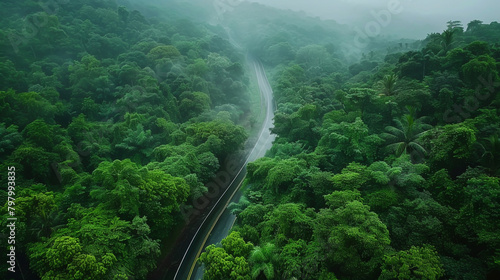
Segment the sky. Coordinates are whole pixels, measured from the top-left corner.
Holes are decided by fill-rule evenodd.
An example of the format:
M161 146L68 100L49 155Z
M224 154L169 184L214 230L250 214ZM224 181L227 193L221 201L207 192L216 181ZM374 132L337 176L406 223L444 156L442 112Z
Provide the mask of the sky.
M413 39L421 39L430 33L443 31L446 27L446 22L452 20L461 20L465 28L469 22L475 19L479 19L486 23L494 21L500 22L500 0L477 0L473 1L455 0L245 0L252 2L257 2L282 9L301 10L312 16L318 16L324 19L332 19L340 23L363 29L370 25L370 21L378 21L381 28L381 34L393 34ZM390 12L390 21L386 15ZM392 9L387 8L392 5Z

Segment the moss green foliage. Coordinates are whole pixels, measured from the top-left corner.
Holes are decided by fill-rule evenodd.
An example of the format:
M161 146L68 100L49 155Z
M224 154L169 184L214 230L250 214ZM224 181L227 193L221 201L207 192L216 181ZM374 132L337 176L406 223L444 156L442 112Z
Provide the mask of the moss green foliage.
M199 259L205 268L204 279L330 279L494 279L500 271L500 120L499 116L500 24L471 21L465 29L460 22L450 21L446 30L417 41L392 41L377 36L357 51L348 44L355 36L344 26L286 11L278 11L244 1L217 19L231 29L230 35L268 68L276 105L273 133L278 136L267 156L248 164L244 198L230 207L238 217L232 233L219 244L208 246ZM243 125L249 125L248 77L244 54L232 45L223 26L199 23L212 18L201 7L212 5L211 1L168 1L167 10L141 3L142 10L118 5L116 1L58 1L54 11L46 9L35 1L1 1L0 13L0 170L16 166L16 253L40 279L145 279L157 264L165 244L182 225L180 206L203 195L208 189L204 186L216 173L224 159L241 148L248 135ZM2 205L1 234L7 234L7 204ZM6 201L6 190L0 190L0 201ZM2 273L7 273L6 262L1 262ZM0 176L1 185L6 186L6 176Z
M247 243L241 238L239 233L233 231L227 238L222 241L222 247L217 247L213 245L208 246L205 251L200 257L200 261L206 265L204 276L204 279L214 280L219 279L250 280L250 267L248 262L246 259L254 249L253 243Z
M241 125L248 125L249 107L247 93L248 78L244 66L244 55L207 25L190 21L165 9L164 13L153 12L146 4L142 11L134 10L132 4L126 7L111 1L58 1L47 3L27 1L5 1L0 4L0 167L16 166L16 215L19 219L17 226L16 255L23 259L22 269L28 269L42 279L144 279L157 265L160 255L167 255L164 242L177 238L173 233L184 224L179 208L188 201L203 195L207 190L204 185L216 174L226 156L239 150L247 138L247 132ZM242 254L236 261L242 275L250 271L244 257L253 249L246 245L239 249L241 239L235 239L228 250L231 254ZM2 203L2 233L6 233L6 189L0 191ZM181 3L171 3L167 8L180 8ZM6 262L2 262L2 274L7 271ZM1 176L2 185L7 185L7 177Z
M381 275L378 279L435 279L439 279L445 274L437 252L430 246L425 246L423 247L412 247L408 250L399 252L392 256L386 256L384 262Z
M234 231L255 245L255 251L246 258L250 266L250 276L254 279L475 279L496 278L499 272L499 192L498 137L500 133L498 71L500 52L497 42L500 32L498 23L485 24L473 20L465 31L458 22L449 22L449 28L440 34L430 34L426 39L406 47L388 47L389 53L375 51L353 64L342 64L337 68L329 68L317 57L328 57L328 45L315 41L308 46L299 46L304 42L285 37L286 31L262 41L260 53L271 68L277 64L272 81L277 107L274 131L278 136L267 156L248 165L247 186L244 197L239 204L231 205L238 217ZM267 57L280 48L284 57ZM287 57L286 48L295 53L295 57ZM271 38L288 43L270 44Z

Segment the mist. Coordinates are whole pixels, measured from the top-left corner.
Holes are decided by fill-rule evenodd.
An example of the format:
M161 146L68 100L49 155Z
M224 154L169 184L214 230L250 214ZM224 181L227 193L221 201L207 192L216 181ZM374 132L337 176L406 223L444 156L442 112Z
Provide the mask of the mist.
M369 22L374 20L373 13L378 13L387 9L390 4L397 5L399 13L392 14L390 22L381 30L381 34L400 36L413 39L421 39L431 32L440 32L446 28L446 22L453 20L460 20L466 26L471 21L477 19L487 23L499 20L498 13L500 9L500 2L496 0L464 1L441 0L443 1L427 0L414 1L410 0L310 0L246 0L284 9L288 9L296 11L303 11L311 16L316 16L323 19L334 20L342 24L347 24L353 27L363 28Z

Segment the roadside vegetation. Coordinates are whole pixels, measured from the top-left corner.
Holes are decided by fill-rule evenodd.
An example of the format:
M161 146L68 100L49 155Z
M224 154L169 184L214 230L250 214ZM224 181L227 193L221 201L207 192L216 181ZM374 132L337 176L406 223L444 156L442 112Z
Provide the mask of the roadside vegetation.
M2 27L0 31L0 168L5 175L8 165L16 168L16 252L22 267L43 279L143 279L157 264L163 243L175 237L171 235L174 229L185 222L179 211L179 206L205 194L205 184L212 178L227 155L238 150L247 139L250 113L245 57L222 38L204 25L177 17L147 17L137 10L117 5L114 1L67 1L47 12L35 1L3 1L0 5ZM7 234L7 188L1 188L0 197L2 204L2 232ZM5 260L2 264L2 274L8 273ZM1 184L7 186L7 177L2 175Z
M239 204L230 205L238 219L232 233L218 246L209 246L199 259L206 267L204 279L493 279L499 276L500 263L499 222L500 192L498 136L500 132L499 104L500 24L472 21L465 28L458 22L449 22L446 30L413 43L415 50L401 44L368 53L351 65L341 58L342 53L330 45L292 41L283 29L265 34L260 38L275 38L272 44L265 40L254 48L260 50L269 69L273 69L272 85L277 106L273 131L278 137L267 156L249 164L245 195ZM278 46L289 51L278 56L274 55Z

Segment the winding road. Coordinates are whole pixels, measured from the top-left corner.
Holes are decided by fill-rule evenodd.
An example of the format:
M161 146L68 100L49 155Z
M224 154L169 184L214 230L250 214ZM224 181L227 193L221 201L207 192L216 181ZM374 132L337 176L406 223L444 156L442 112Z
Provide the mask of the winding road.
M273 122L275 106L273 100L272 93L272 89L268 81L264 68L258 59L253 58L249 56L247 60L248 65L254 69L261 96L261 103L262 113L266 115L259 131L257 138L249 141L255 144L247 149L242 158L235 169L234 175L227 178L230 182L227 188L223 187L224 191L215 202L211 202L202 214L197 216L193 224L199 225L197 228L186 230L176 242L179 246L175 249L179 250L185 254L170 257L165 261L171 263L165 274L160 272L149 279L165 279L172 280L201 279L203 275L203 268L195 262L201 253L208 245L217 243L227 236L236 218L226 207L232 202L238 202L241 196L240 187L246 175L246 164L264 156L266 151L270 149L275 138L275 135L271 134L270 129L273 128ZM178 262L172 261L176 259L181 259ZM156 278L159 273L161 277Z
M270 149L275 138L275 135L271 134L269 130L273 127L274 107L274 103L272 97L272 89L269 84L265 71L261 63L254 59L250 59L254 67L261 95L261 105L265 112L266 116L260 131L257 141L248 156L241 171L246 173L246 164L264 156L266 151ZM242 182L243 181L235 180L233 184L238 184L233 197L225 204L224 209L219 218L213 226L213 228L206 238L206 242L199 249L197 256L210 244L217 244L228 235L236 219L235 215L231 214L227 207L231 202L237 203L241 196L241 191L238 189ZM198 280L202 279L203 275L204 267L195 262L191 264L190 272L186 278L177 278L179 279Z

